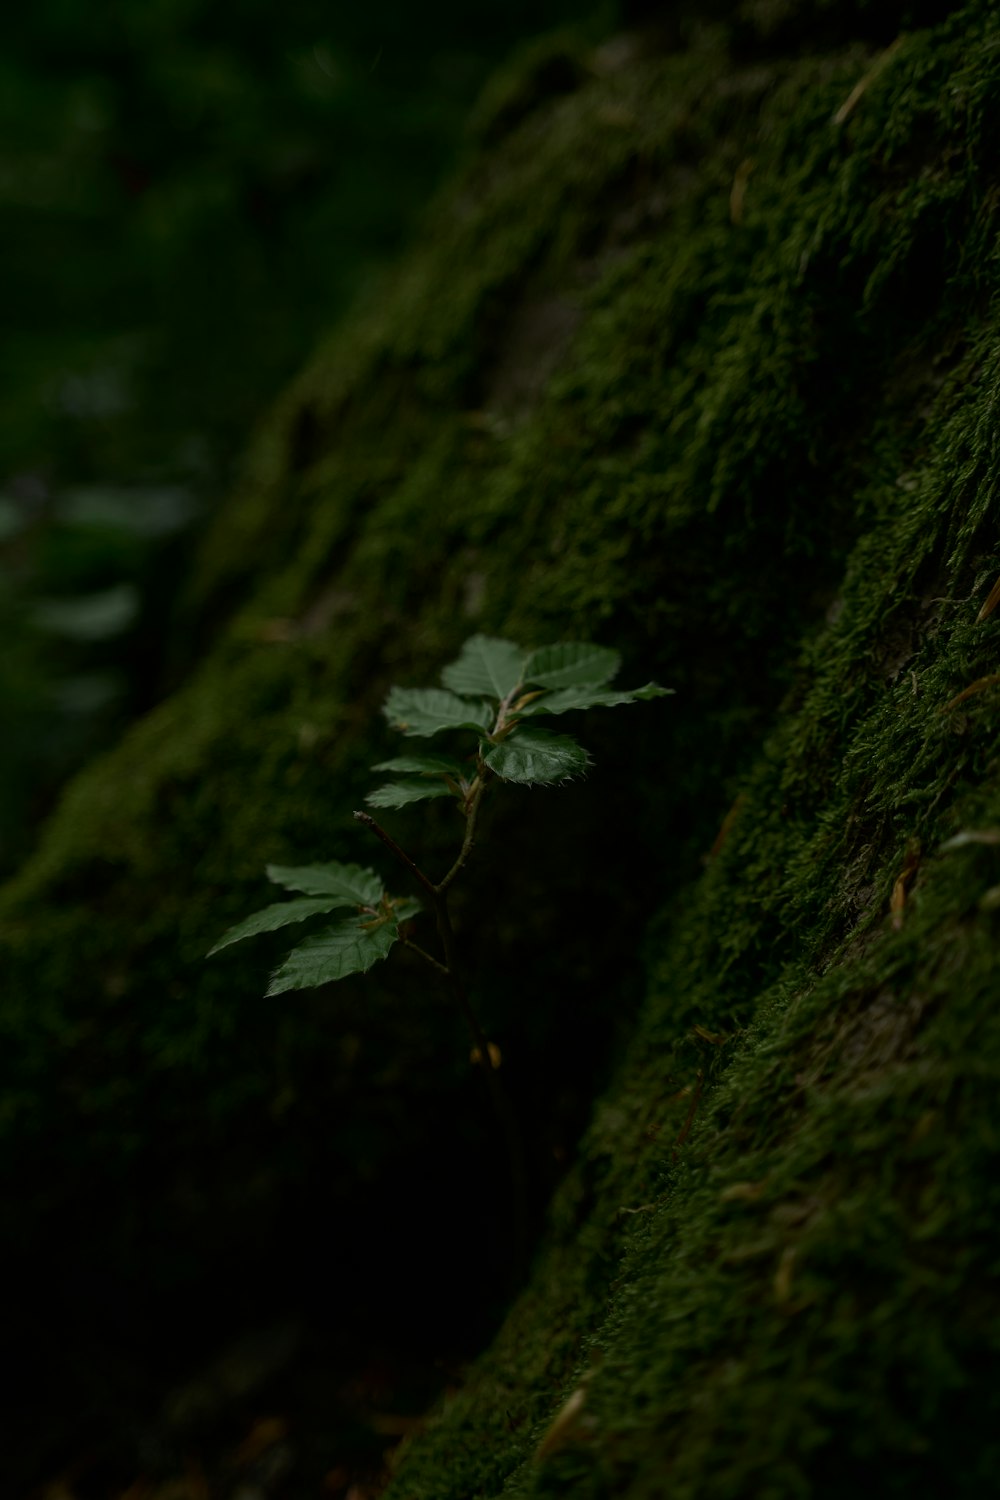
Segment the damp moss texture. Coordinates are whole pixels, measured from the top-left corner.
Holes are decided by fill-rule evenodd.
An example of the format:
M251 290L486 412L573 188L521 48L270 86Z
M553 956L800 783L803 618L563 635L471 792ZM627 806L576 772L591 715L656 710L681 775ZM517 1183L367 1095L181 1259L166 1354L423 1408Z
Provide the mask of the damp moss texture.
M528 643L589 637L621 648L628 682L658 678L678 695L580 728L599 761L589 785L498 800L474 898L460 914L470 947L489 951L478 999L509 1064L536 1154L563 1155L588 1122L547 1213L530 1281L461 1387L397 1456L391 1500L467 1500L473 1496L776 1497L987 1493L1000 1467L1000 758L999 612L982 612L1000 569L1000 504L1000 19L987 0L907 16L901 7L762 2L593 45L556 37L497 80L480 107L467 166L378 300L324 347L265 425L178 606L185 629L209 643L185 685L71 786L31 862L2 895L2 1168L24 1211L4 1232L10 1252L30 1256L59 1223L81 1224L79 1255L114 1267L141 1253L156 1287L179 1284L251 1222L255 1241L280 1239L283 1184L320 1170L335 1203L399 1166L401 1129L432 1150L455 1110L472 1109L460 1034L405 967L301 1004L261 1000L261 957L200 958L228 923L261 903L263 862L367 857L349 818L391 742L377 716L388 683L425 683L475 629ZM452 836L445 820L399 814L435 858ZM83 1212L80 1181L99 1164L106 1198L101 1226ZM320 1116L328 1143L319 1166L309 1154Z

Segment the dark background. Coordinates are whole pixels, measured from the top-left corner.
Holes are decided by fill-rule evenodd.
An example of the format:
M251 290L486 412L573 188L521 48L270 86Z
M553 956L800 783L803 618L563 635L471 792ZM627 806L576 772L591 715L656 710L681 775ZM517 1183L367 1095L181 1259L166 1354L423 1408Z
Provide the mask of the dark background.
M367 5L263 0L43 0L6 16L0 74L0 574L0 878L17 867L65 775L170 687L166 665L174 597L200 528L233 480L255 423L310 351L359 295L377 296L378 278L418 222L435 187L467 147L466 118L484 79L506 55L541 32L569 23L597 38L614 24L618 8L605 0L487 0L474 6L389 0Z
M384 0L364 6L252 0L45 0L7 15L0 71L0 630L0 879L17 872L67 777L197 664L178 636L176 601L199 539L221 498L239 482L240 455L283 385L358 299L372 299L443 178L474 145L466 123L482 84L500 62L541 33L571 23L577 36L600 38L616 24L617 6L597 0L486 0L475 5ZM46 1254L18 1272L46 1289L42 1302L7 1286L6 1349L14 1383L0 1432L0 1488L5 1496L57 1494L64 1500L165 1495L184 1482L192 1495L338 1493L376 1479L382 1455L490 1331L505 1273L484 1264L478 1304L454 1300L444 1327L433 1292L387 1327L371 1265L356 1266L367 1300L344 1327L345 1286L323 1306L324 1254L351 1267L351 1222L329 1223L323 1202L306 1223L292 1182L286 1223L275 1228L287 1252L278 1291L261 1241L200 1292L192 1245L179 1252L176 1294L129 1283L92 1261L66 1275L74 1228L53 1211ZM374 1183L356 1195L354 1213L384 1227L386 1266L399 1256L394 1225L435 1215L436 1182ZM115 1184L80 1182L80 1214L99 1208ZM266 1426L269 1409L294 1413L293 1444ZM24 1162L29 1194L45 1198L45 1161ZM500 1208L469 1228L470 1243L490 1243ZM332 1160L316 1167L336 1199L339 1165ZM475 1160L480 1142L458 1135L457 1158ZM383 1406L395 1414L384 1432L370 1416ZM471 1078L469 1116L482 1114ZM331 1452L348 1462L330 1477ZM311 1288L303 1309L294 1284ZM419 1234L408 1251L421 1264Z

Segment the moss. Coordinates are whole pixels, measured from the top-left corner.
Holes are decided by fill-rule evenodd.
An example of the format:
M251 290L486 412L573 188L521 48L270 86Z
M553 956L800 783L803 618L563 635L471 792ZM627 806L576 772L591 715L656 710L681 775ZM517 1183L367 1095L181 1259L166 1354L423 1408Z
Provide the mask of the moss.
M280 1015L259 999L261 958L200 964L217 932L251 904L265 859L359 856L348 815L381 748L376 707L389 680L423 681L474 626L530 641L584 634L620 643L630 668L679 687L650 730L592 731L601 764L590 789L542 803L512 795L493 832L498 916L469 900L464 928L505 952L505 971L480 976L481 1003L508 1056L533 1140L568 1145L620 1039L622 1002L638 1010L632 1039L553 1204L533 1279L463 1389L403 1456L395 1495L840 1494L846 1484L973 1493L996 1456L993 1395L975 1373L994 1353L993 1249L997 1050L989 1001L998 917L981 897L999 878L988 846L935 854L948 831L996 825L996 691L944 706L992 667L993 622L973 618L995 572L997 335L995 242L996 24L988 4L971 4L930 30L909 33L879 71L866 41L734 61L724 26L695 30L686 52L607 48L542 99L536 63L495 93L519 104L432 216L427 237L374 308L327 346L274 413L205 551L188 603L191 619L231 618L191 682L75 783L33 861L3 896L4 1158L27 1204L17 1234L29 1250L61 1214L82 1223L75 1182L98 1159L114 1184L89 1254L147 1254L161 1285L177 1267L123 1223L118 1186L131 1183L154 1222L222 1259L295 1173L340 1201L438 1151L470 1106L459 1047L448 1020L405 967ZM885 916L914 841L901 925ZM484 1126L470 1128L466 1161L490 1150ZM214 1174L232 1181L218 1208L203 1206ZM179 1212L180 1180L197 1184L198 1211ZM863 77L870 82L838 126L831 121ZM716 855L700 862L738 793ZM451 831L429 822L432 859Z
M984 528L995 515L996 326L940 275L940 369L963 341L967 351L895 451L896 475L883 441L902 413L889 391L886 429L869 428L871 468L854 490L855 515L865 518L826 629L806 645L793 687L740 801L724 847L650 965L650 990L627 1062L595 1119L555 1214L533 1287L460 1399L404 1459L396 1494L834 1495L849 1487L886 1493L977 1493L996 1464L997 1401L978 1376L996 1356L995 1258L998 1042L990 998L996 977L996 915L984 895L1000 868L988 845L935 854L946 831L997 826L995 699L979 693L974 721L945 708L953 694L991 669L992 628L974 619L992 575ZM934 38L910 78L959 66L966 99L989 94L988 68L967 69ZM520 1394L547 1389L520 1433L496 1433L495 1390L509 1387ZM887 899L914 838L926 849L898 931L886 920ZM915 227L924 186L899 190L876 211ZM886 248L861 297L885 288L907 256ZM933 110L938 97L914 86L896 96L910 122ZM684 1130L700 1074L709 1079L690 1139L677 1154L669 1144ZM827 185L824 234L856 209ZM868 126L891 142L899 123L890 107ZM570 1204L582 1194L597 1199L581 1233ZM556 1415L574 1387L584 1399L563 1430ZM547 1429L547 1456L531 1458Z

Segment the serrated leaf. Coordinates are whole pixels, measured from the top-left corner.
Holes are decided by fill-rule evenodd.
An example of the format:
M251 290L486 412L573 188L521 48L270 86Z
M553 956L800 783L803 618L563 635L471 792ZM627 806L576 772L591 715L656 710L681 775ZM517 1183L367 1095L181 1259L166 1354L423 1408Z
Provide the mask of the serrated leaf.
M340 907L355 905L348 897L329 897L297 900L272 904L252 915L228 930L218 942L209 950L208 957L212 956L228 946L245 938L266 932L278 930L287 925L302 921L313 915L325 914Z
M532 653L525 665L523 680L525 684L543 686L554 689L579 685L602 686L613 678L620 664L620 655L613 650L588 643L565 643L542 648Z
M449 775L457 779L466 778L475 770L469 761L464 762L456 757L441 754L429 753L428 754L396 757L373 766L372 770L439 775Z
M489 727L493 717L493 711L488 703L471 703L444 689L407 689L393 687L388 694L383 711L392 726L409 736L428 737L447 729L469 729L481 731Z
M523 648L507 640L476 634L465 643L458 658L443 669L441 679L445 687L457 694L476 697L487 696L498 700L504 698L520 684L526 655Z
M441 781L419 780L403 780L389 783L376 789L365 797L365 801L371 806L378 808L397 808L425 800L455 795L451 789Z
M639 689L618 692L591 686L569 687L545 694L519 710L520 717L562 714L566 712L597 707L610 707L630 704L639 701L645 701L672 694L675 690L663 688L652 682Z
M498 744L484 748L484 761L501 779L523 783L552 783L583 772L589 763L589 757L583 747L573 738L526 726L515 731Z
M310 896L337 896L347 898L347 904L376 907L381 899L383 887L381 880L371 869L352 864L330 863L305 867L283 867L269 864L266 868L267 877L274 883Z
M301 944L290 952L284 962L273 974L266 995L274 996L292 989L312 988L357 973L366 972L375 962L387 955L398 935L396 921L381 920L372 924L359 917L339 922Z

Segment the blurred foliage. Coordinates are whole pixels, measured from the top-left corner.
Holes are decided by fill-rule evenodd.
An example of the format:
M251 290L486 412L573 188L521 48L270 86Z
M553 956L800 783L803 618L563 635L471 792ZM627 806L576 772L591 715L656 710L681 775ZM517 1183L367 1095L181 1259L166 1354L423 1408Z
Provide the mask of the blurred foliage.
M472 7L445 0L419 7L397 0L359 8L296 0L282 5L196 0L43 0L8 17L0 69L0 311L6 336L0 370L0 713L0 872L17 860L60 778L162 690L162 639L191 527L231 480L233 461L256 417L327 326L391 257L459 147L463 121L490 67L518 41L591 12L597 28L614 21L614 4L575 6L571 0L489 0Z

